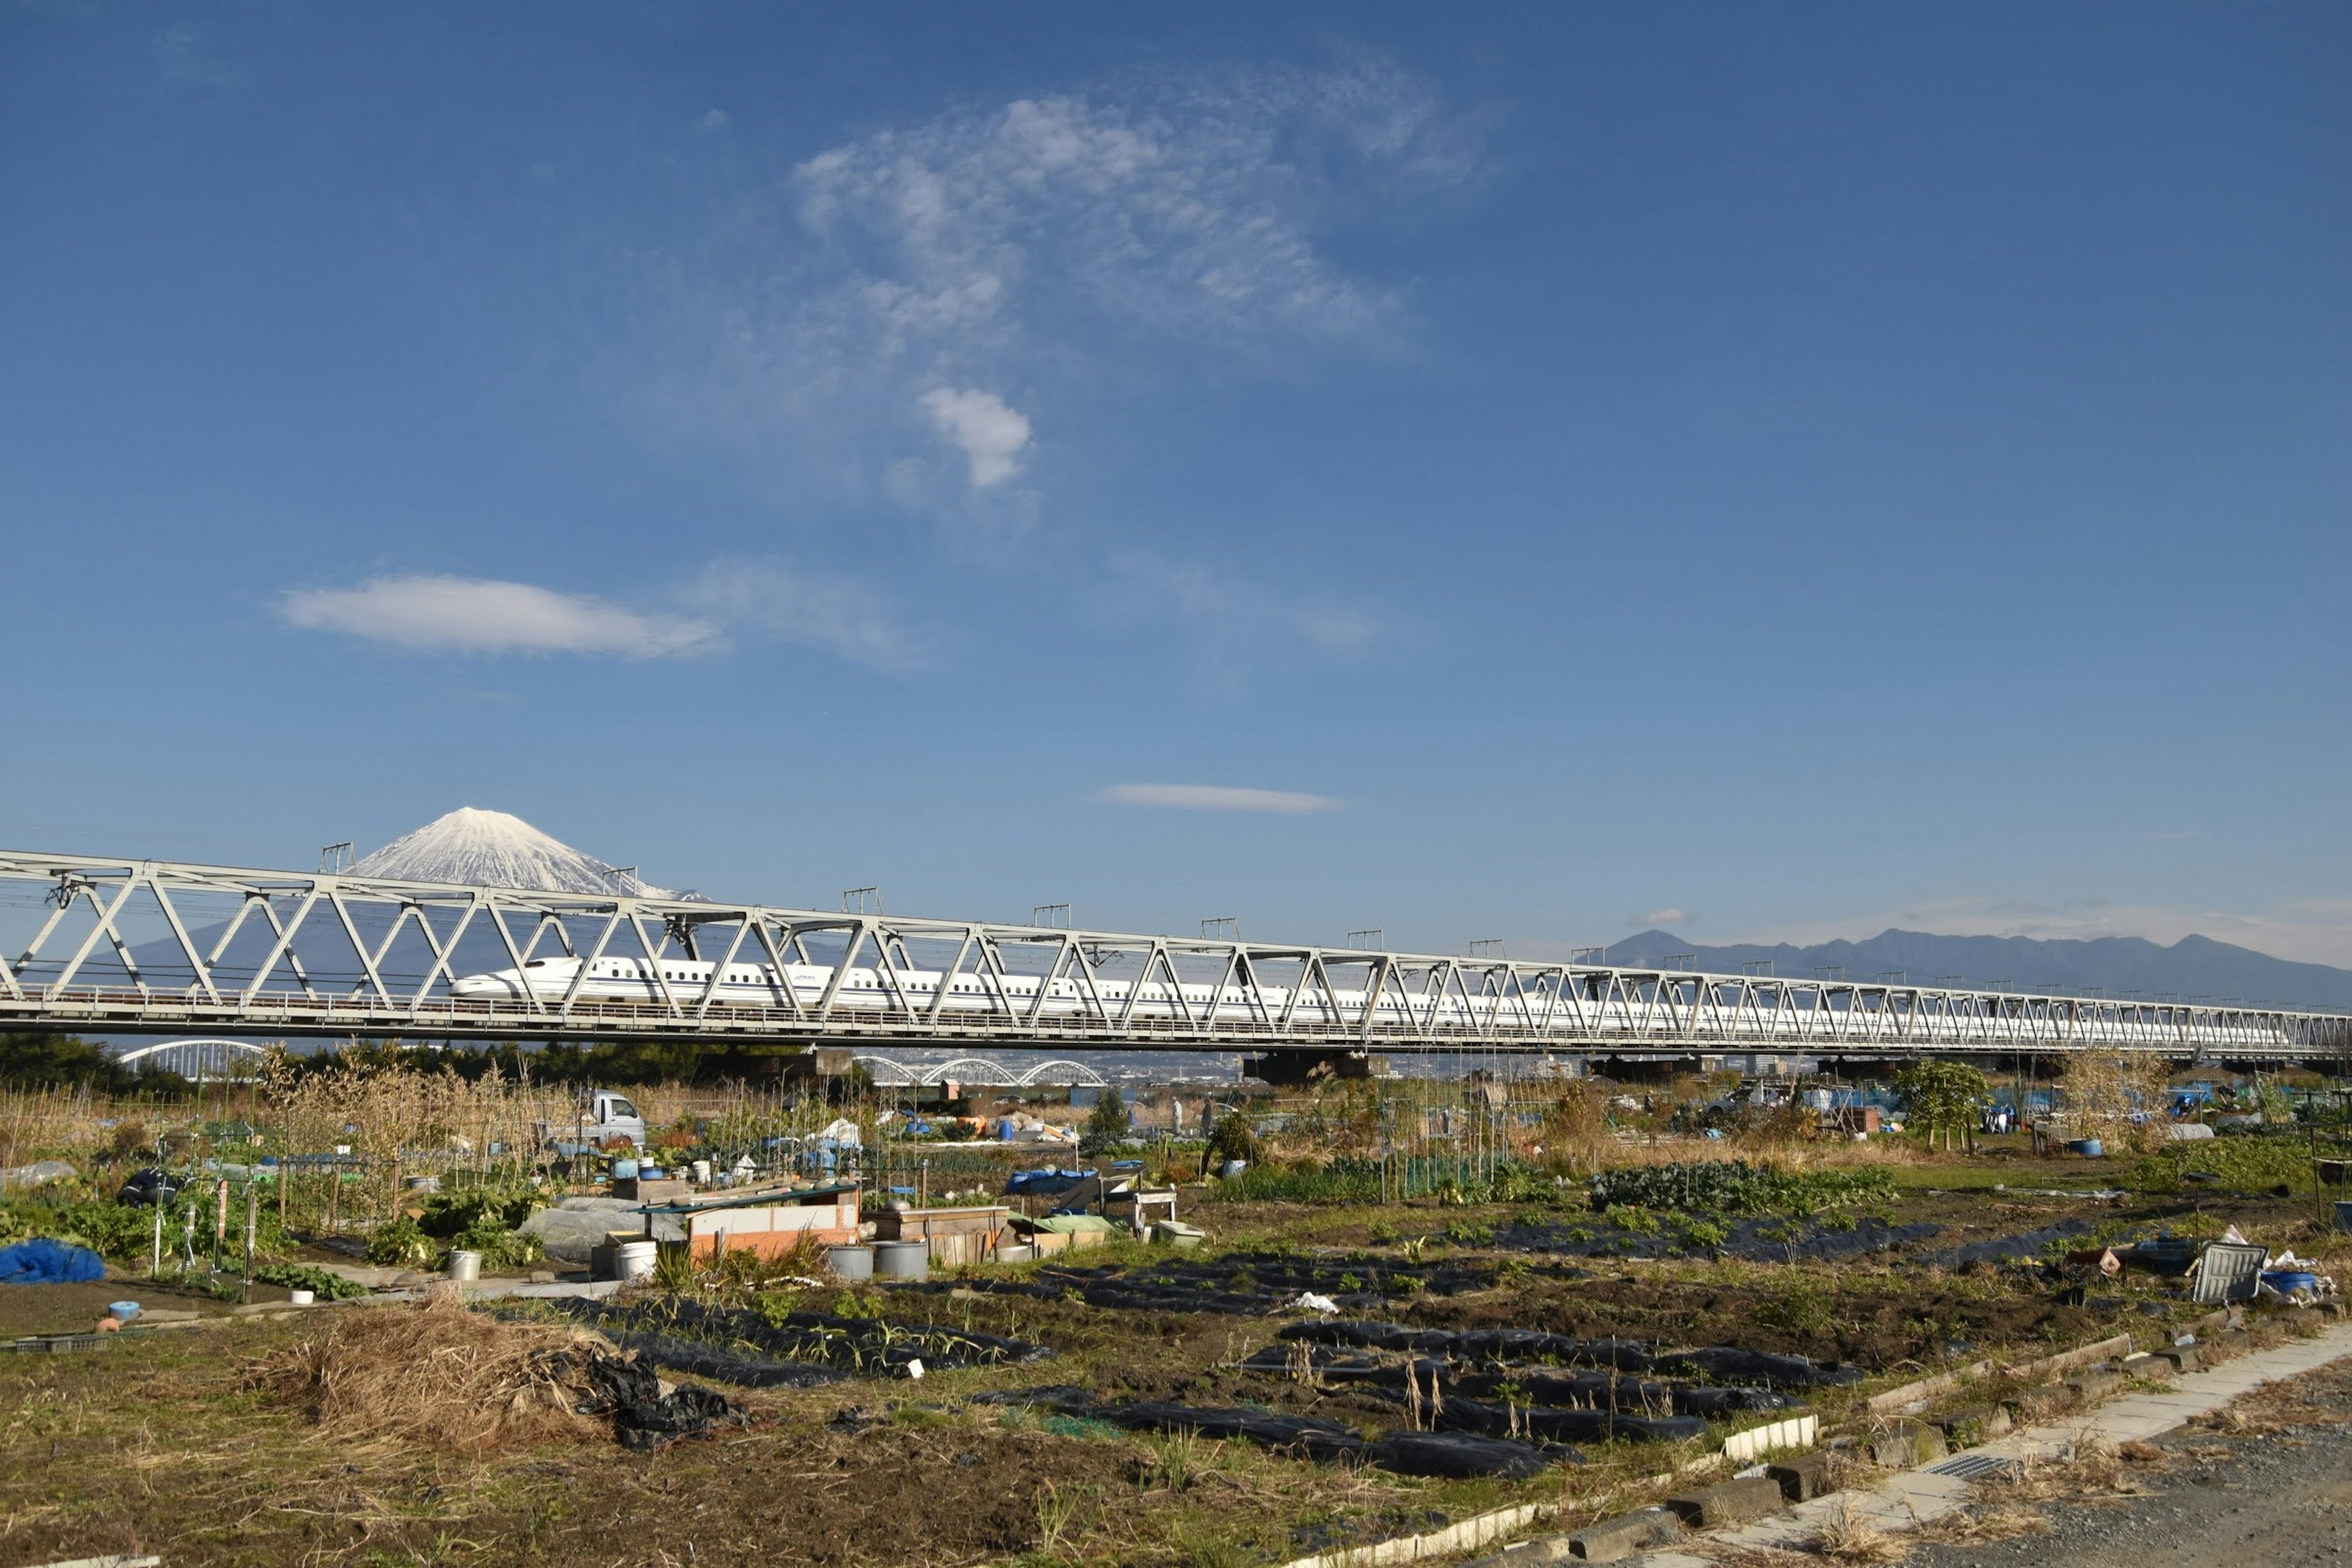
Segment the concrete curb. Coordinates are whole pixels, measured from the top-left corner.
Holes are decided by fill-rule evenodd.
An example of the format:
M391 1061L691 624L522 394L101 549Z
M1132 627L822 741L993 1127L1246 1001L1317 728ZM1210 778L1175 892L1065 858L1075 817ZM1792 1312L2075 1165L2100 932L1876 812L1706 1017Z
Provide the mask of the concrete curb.
M2182 1373L2167 1393L2126 1394L2068 1423L2029 1426L1990 1443L1806 1502L1770 1519L1707 1535L1708 1543L1767 1550L1804 1551L1833 1519L1848 1518L1888 1533L1906 1533L1969 1505L1976 1479L2010 1464L2070 1458L2085 1441L2101 1440L2116 1445L2168 1433L2262 1386L2352 1356L2352 1326L2337 1325L2315 1337L2242 1355L2210 1370ZM1717 1568L1710 1558L1668 1549L1625 1559L1628 1568Z

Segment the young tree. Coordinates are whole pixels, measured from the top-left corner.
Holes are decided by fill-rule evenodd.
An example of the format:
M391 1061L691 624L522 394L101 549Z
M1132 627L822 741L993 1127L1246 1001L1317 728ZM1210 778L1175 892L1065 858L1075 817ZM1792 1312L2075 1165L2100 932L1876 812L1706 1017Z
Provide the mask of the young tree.
M1082 1153L1091 1155L1127 1141L1129 1132L1128 1112L1121 1094L1116 1087L1104 1087L1081 1131L1080 1149Z
M1930 1059L1917 1062L1895 1074L1892 1086L1905 1102L1909 1127L1924 1134L1931 1147L1937 1133L1943 1134L1947 1149L1952 1145L1954 1133L1970 1142L1989 1087L1980 1070L1962 1063Z

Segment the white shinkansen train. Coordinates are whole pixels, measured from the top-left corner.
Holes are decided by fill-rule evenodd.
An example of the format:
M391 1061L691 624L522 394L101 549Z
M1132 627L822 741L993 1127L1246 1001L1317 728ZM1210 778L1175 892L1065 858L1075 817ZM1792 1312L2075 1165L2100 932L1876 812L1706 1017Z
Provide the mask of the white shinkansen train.
M847 1010L980 1013L1014 1019L1102 1016L1243 1025L1276 1023L1293 1006L1289 989L1105 980L1089 990L1076 980L906 969L888 972L853 965L843 971L833 1005ZM836 971L827 964L714 963L683 959L557 957L530 960L520 968L462 976L450 985L453 996L468 1000L698 1005L718 970L710 1001L723 1005L814 1007L821 1004ZM2046 1016L1985 1017L1869 1005L1850 991L1807 1008L1708 1006L1707 1035L1748 1035L1780 1040L1918 1034L1956 1042L2092 1036L2117 1046L2167 1047L2184 1037L2181 1024L2109 1016L2079 1021ZM1521 1026L1531 1013L1540 1027L1548 1000L1539 995L1496 1000L1388 992L1376 997L1373 1021L1406 1028ZM1663 1005L1617 996L1560 1002L1550 1015L1548 1033L1672 1034L1689 1015L1689 1001ZM1309 989L1287 1016L1295 1025L1362 1025L1365 992L1335 987L1330 998ZM2276 1023L2256 1017L2200 1022L2193 1031L2200 1039L2279 1037Z
M662 1005L669 1000L699 1001L719 965L688 959L567 958L531 959L521 968L459 977L450 986L453 995L466 999L620 1002ZM854 966L843 971L835 1006L885 1009L913 1005L928 1011L947 984L943 1010L1028 1014L1037 1005L1041 976L994 976L980 972L892 971ZM1150 982L1103 981L1091 993L1104 1007L1127 1014L1132 992L1134 1016L1201 1019L1213 1006L1216 1016L1240 1022L1279 1015L1289 1004L1288 990ZM829 965L787 964L780 980L776 966L761 963L729 964L720 972L712 1000L729 1005L787 1005L786 984L803 1006L820 1004L835 971ZM1097 1010L1086 987L1072 980L1051 981L1041 1009L1045 1016L1086 1014ZM1319 993L1309 992L1296 1016L1305 1022L1323 1021L1326 1005ZM1336 994L1341 1015L1360 1017L1363 992L1341 990ZM1444 1003L1437 1016L1468 1022L1471 1016L1457 997ZM1391 994L1379 1011L1403 1018L1404 1007ZM1427 1003L1416 999L1412 1016L1426 1016Z

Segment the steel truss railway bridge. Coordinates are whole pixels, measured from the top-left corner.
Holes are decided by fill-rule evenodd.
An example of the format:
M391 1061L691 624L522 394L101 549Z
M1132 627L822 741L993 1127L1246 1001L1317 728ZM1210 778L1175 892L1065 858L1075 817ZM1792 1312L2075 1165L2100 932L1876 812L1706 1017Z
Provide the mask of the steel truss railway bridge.
M1156 1049L1315 1053L1343 1061L1372 1052L1547 1052L1617 1057L1747 1050L1854 1058L2063 1053L2105 1047L2213 1061L2325 1060L2352 1055L2352 1017L2252 1006L1583 963L1548 963L579 893L572 894L0 850L0 1026L91 1032L568 1041L692 1039L754 1051L914 1045L1056 1050ZM645 960L659 994L643 1003L590 999L578 994L498 1000L451 995L452 978L560 955ZM715 977L734 963L829 966L833 979L813 998L783 987L771 1005L720 1000ZM917 969L975 977L982 1005L904 984ZM716 960L709 983L671 984L660 964ZM845 970L871 968L882 994L842 995Z

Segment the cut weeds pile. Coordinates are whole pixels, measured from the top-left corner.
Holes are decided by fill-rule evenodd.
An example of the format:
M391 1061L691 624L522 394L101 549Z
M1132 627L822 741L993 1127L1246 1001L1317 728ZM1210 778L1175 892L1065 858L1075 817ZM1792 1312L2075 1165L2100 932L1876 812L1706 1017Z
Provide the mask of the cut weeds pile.
M742 1408L712 1390L689 1386L672 1390L598 1335L492 1318L464 1307L452 1290L415 1304L388 1305L344 1312L257 1366L253 1384L298 1410L310 1425L345 1443L479 1454L494 1448L583 1438L607 1432L639 1452L746 1419Z

